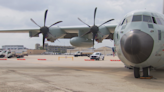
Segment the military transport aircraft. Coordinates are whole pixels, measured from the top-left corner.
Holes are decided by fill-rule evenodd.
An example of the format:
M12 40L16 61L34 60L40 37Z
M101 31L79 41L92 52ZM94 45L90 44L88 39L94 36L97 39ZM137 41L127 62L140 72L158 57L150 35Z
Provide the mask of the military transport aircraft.
M98 26L95 25L95 21L96 13L97 8L95 8L94 15L94 22L93 26L88 25L79 18L78 19L82 22L88 26L78 27L51 27L54 25L63 21L59 21L55 23L50 26L49 27L45 26L46 23L47 9L45 13L44 23L43 27L39 26L33 19L31 19L36 25L40 27L41 28L36 29L14 30L0 30L1 33L17 33L15 32L22 33L29 33L30 38L31 37L38 37L41 32L43 35L43 47L44 45L45 38L49 41L53 42L57 39L64 38L70 38L70 42L73 46L80 47L90 47L94 46L94 40L98 42L98 43L102 42L103 39L114 39L114 46L115 44L117 54L120 59L125 65L125 66L133 68L134 72L134 77L138 79L141 75L140 74L140 70L144 71L143 72L143 77L149 77L150 75L149 71L153 68L155 69L160 68L164 66L164 34L164 18L163 14L161 14L144 10L140 11L135 11L128 13L118 25L104 25L104 24L113 20L115 19L111 19Z

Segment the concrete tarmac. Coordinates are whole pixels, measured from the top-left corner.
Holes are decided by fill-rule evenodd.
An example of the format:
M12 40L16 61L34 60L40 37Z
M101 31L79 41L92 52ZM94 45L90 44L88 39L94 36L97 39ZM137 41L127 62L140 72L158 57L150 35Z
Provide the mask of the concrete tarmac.
M123 63L119 61L110 61L111 59L114 60L119 60L118 57L106 56L104 61L86 61L83 59L90 59L87 57L77 57L72 59L73 56L51 55L30 55L32 56L27 56L23 59L27 59L25 60L17 60L17 58L13 58L5 60L0 60L0 92L164 92L164 86L163 88L164 80L164 70L160 69L162 70L151 71L151 75L152 75L156 78L150 79L135 79L133 75L133 70L128 70L130 69L125 68ZM47 59L45 60L37 60L39 59ZM58 61L59 57L64 57L59 59Z

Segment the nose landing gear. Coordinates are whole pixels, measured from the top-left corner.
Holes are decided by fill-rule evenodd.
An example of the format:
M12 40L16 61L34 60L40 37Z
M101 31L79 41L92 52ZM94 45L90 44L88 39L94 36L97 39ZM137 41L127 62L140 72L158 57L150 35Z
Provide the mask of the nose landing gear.
M140 68L134 67L134 77L136 78L140 78Z
M154 77L150 76L150 67L146 67L142 68L142 70L143 76L141 78L140 73L140 68L136 67L134 67L134 76L135 78L146 79L152 79Z

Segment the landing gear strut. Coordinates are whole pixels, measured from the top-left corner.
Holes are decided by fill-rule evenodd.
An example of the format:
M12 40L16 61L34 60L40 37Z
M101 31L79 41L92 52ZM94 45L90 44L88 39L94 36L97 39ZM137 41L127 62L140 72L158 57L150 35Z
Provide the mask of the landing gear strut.
M140 78L140 68L134 67L134 77L136 78Z
M150 68L147 67L143 68L143 77L149 77L149 69Z

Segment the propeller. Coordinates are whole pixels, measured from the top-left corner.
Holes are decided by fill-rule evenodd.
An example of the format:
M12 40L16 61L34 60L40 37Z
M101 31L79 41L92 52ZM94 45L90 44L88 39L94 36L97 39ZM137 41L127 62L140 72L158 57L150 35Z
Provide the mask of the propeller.
M49 31L49 28L63 21L59 21L55 23L54 22L51 26L47 27L46 25L46 21L47 15L48 10L45 11L44 20L44 26L43 27L39 26L31 17L31 21L39 27L40 27L40 33L39 31L36 35L35 33L35 36L40 34L41 32L43 35L43 48L44 50L45 38L46 38L48 33L52 35Z
M93 35L93 49L94 47L94 41L97 34L99 30L99 27L109 22L114 20L115 19L111 19L103 23L99 26L95 25L95 20L97 8L96 6L94 13L94 22L93 26L91 26L84 22L79 18L78 19L83 23L87 25L87 26L91 29L80 37L82 37L90 33L94 34Z

